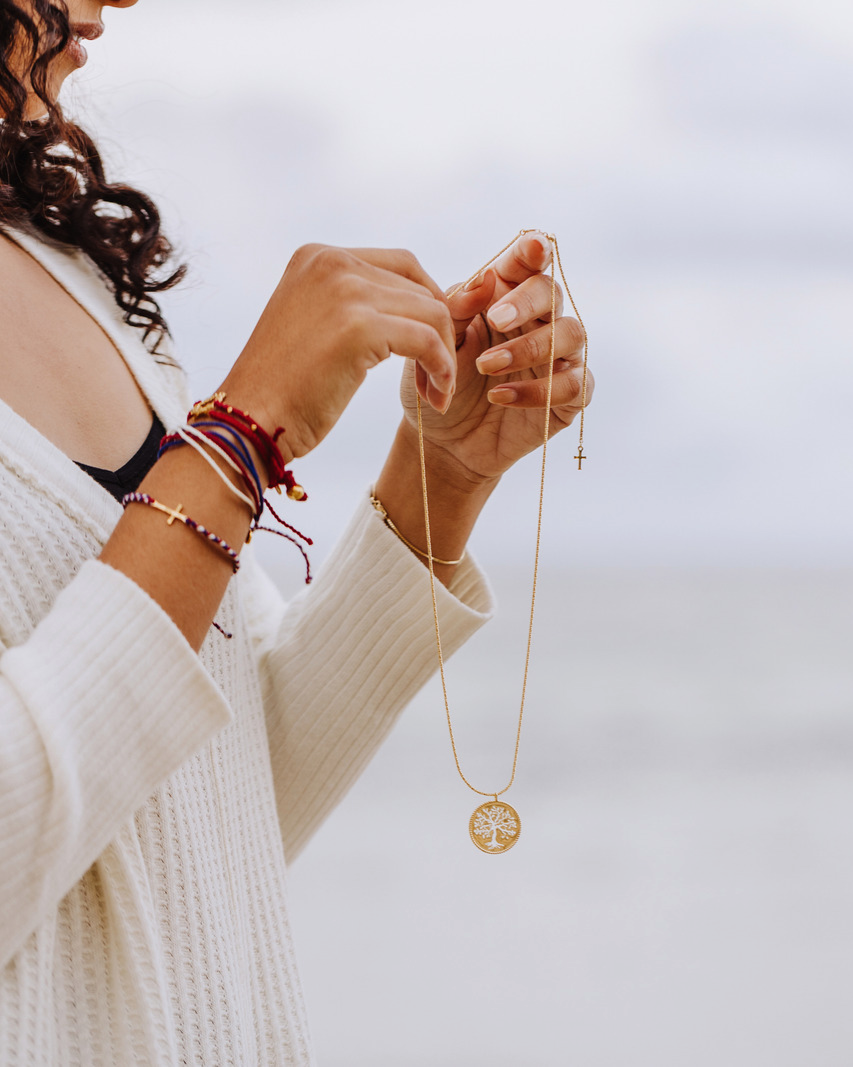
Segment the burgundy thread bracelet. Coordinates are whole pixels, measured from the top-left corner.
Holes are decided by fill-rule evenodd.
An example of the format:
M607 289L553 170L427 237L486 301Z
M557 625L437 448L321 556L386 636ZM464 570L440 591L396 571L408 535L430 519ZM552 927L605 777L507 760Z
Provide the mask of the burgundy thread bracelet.
M256 518L263 510L264 491L259 474L247 444L238 432L215 421L186 423L184 429L206 443L213 451L223 456L228 464L243 480L256 505Z
M252 500L252 508L254 521L259 519L264 507L261 483L247 447L237 431L221 425L217 422L196 422L187 424L176 432L161 439L159 456L173 448L190 443L184 434L189 433L195 438L194 448L200 449L202 443L207 445L227 462L230 467L239 475ZM209 457L205 457L209 462L213 462ZM221 477L226 477L222 472Z
M267 500L263 497L257 472L248 450L238 432L213 420L189 423L175 432L162 438L158 456L184 444L192 444L197 450L202 442L223 458L234 471L239 474L248 492L252 495L254 504L254 520L246 541L251 540L251 534L257 529L270 530L257 525L265 507L280 525L288 529L306 544L313 545L312 539L284 520ZM229 484L229 488L244 501L250 503L233 485ZM300 485L299 490L304 494L298 499L304 500L308 498ZM228 434L230 438L215 430L218 428ZM224 473L217 469L219 476L225 479ZM188 440L187 434L191 434L195 441ZM210 457L204 456L206 460L212 464Z
M269 473L269 487L281 492L280 486L285 485L288 497L298 501L307 500L307 493L296 481L291 471L286 468L283 457L276 443L254 422L244 422L234 416L237 410L229 407L225 410L218 410L210 417L221 426L230 428L240 434L254 445ZM264 435L258 437L252 427ZM268 446L272 441L272 449Z
M146 493L132 492L123 497L121 503L124 508L131 504L139 504L153 508L169 516L166 524L171 527L176 520L188 527L218 548L227 556L235 573L239 570L240 564L238 555L230 545L211 531L182 512L180 503L176 509L168 507Z
M259 508L256 498L250 496L240 490L233 482L222 468L207 452L206 448L216 451L247 483L245 472L241 472L240 467L230 459L227 452L210 439L198 431L188 423L186 427L178 427L176 434L183 442L197 452L227 488L232 495L248 506L255 521L259 516Z
M312 581L310 561L303 545L313 545L312 539L285 520L264 497L264 488L249 446L253 446L269 473L269 486L281 492L280 485L285 484L289 498L298 501L307 499L307 493L286 467L277 440L285 430L279 426L273 435L268 434L248 413L225 402L226 392L220 391L207 399L195 403L189 412L187 425L161 439L159 456L174 448L188 445L194 448L228 486L232 493L247 504L251 496L253 504L253 520L246 538L247 544L256 530L272 533L293 543L302 554L306 567L306 585ZM248 497L231 483L224 471L202 449L206 445L240 477ZM261 514L267 509L281 529L260 525Z
M217 441L228 454L246 483L248 489L256 497L260 507L263 500L264 488L248 444L243 434L238 430L214 418L187 423L185 428L199 432L210 442Z
M176 447L188 444L200 452L203 443L220 455L241 478L246 489L253 497L253 521L245 540L249 543L255 530L273 533L293 543L301 553L306 565L306 584L310 584L312 577L309 557L300 541L309 546L313 545L313 540L285 520L263 496L259 477L247 446L239 432L214 420L205 420L186 424L175 433L162 438L159 456ZM278 524L292 533L290 534L259 523L264 509L268 510ZM248 499L231 483L227 482L229 489L248 504ZM221 469L217 469L217 473L224 482L228 478ZM214 466L214 461L208 455L202 455L207 462Z
M271 435L245 411L225 402L226 394L221 391L193 405L187 417L188 423L200 418L211 417L221 423L234 429L253 444L265 465L269 475L269 488L279 488L282 484L286 486L288 496L295 500L307 500L304 488L297 483L292 473L287 468L277 441L284 432L284 428L279 426Z

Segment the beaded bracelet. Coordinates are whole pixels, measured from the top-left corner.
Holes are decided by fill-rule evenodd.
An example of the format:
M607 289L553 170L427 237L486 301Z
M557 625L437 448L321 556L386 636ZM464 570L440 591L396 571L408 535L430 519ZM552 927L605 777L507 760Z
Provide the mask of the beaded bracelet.
M125 495L122 499L121 504L125 508L130 504L141 504L155 509L169 516L166 524L171 527L175 521L179 521L203 537L222 551L228 558L235 574L239 569L240 563L238 555L228 543L188 516L183 513L181 504L175 509L168 507L146 493L134 492Z
M459 559L452 561L440 559L420 549L405 538L390 518L383 504L371 493L370 501L375 510L380 514L386 527L392 531L409 549L435 564L450 566L454 566L462 563L466 556L465 551Z

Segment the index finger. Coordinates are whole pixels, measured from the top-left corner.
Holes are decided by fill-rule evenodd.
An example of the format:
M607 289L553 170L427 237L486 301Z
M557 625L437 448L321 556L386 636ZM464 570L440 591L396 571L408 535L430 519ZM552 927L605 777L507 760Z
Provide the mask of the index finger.
M500 279L509 286L514 286L530 277L543 272L551 262L552 248L550 239L541 231L532 231L519 237L509 249L501 255L493 265Z

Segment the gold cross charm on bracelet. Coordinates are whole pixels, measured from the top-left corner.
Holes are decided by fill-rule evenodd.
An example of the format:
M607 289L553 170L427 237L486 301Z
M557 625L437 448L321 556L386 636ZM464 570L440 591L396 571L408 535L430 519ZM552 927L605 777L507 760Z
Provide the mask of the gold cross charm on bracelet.
M179 503L176 509L169 509L170 518L167 521L167 525L171 527L176 520L183 522L185 522L185 518L182 512L182 504Z
M182 511L182 504L178 504L177 508L173 509L166 506L157 501L152 501L151 507L169 516L167 520L167 526L172 527L175 521L179 521L186 524L187 517Z

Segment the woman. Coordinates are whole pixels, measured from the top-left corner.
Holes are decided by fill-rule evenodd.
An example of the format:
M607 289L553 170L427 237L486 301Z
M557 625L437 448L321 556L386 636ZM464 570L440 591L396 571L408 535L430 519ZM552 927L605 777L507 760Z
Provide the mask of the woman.
M107 183L92 141L64 119L57 98L62 82L87 59L83 41L100 37L104 10L134 7L134 0L0 0L0 618L0 1064L308 1064L312 1059L288 929L284 868L357 777L400 711L434 669L414 407L417 388L425 400L425 435L444 636L451 652L486 618L490 602L482 577L463 550L476 517L504 470L540 443L550 331L549 242L529 234L473 285L449 301L408 252L307 247L297 251L242 353L220 388L227 399L185 416L190 403L155 295L179 281L154 205L134 189ZM243 546L257 509L252 487L285 481L282 469L321 443L371 367L394 351L405 358L402 422L374 491L397 530L365 499L322 573L307 592L286 607ZM559 318L553 404L554 430L570 423L579 410L581 330L575 320ZM212 544L182 520L188 515L217 536ZM174 446L155 458L164 428Z

